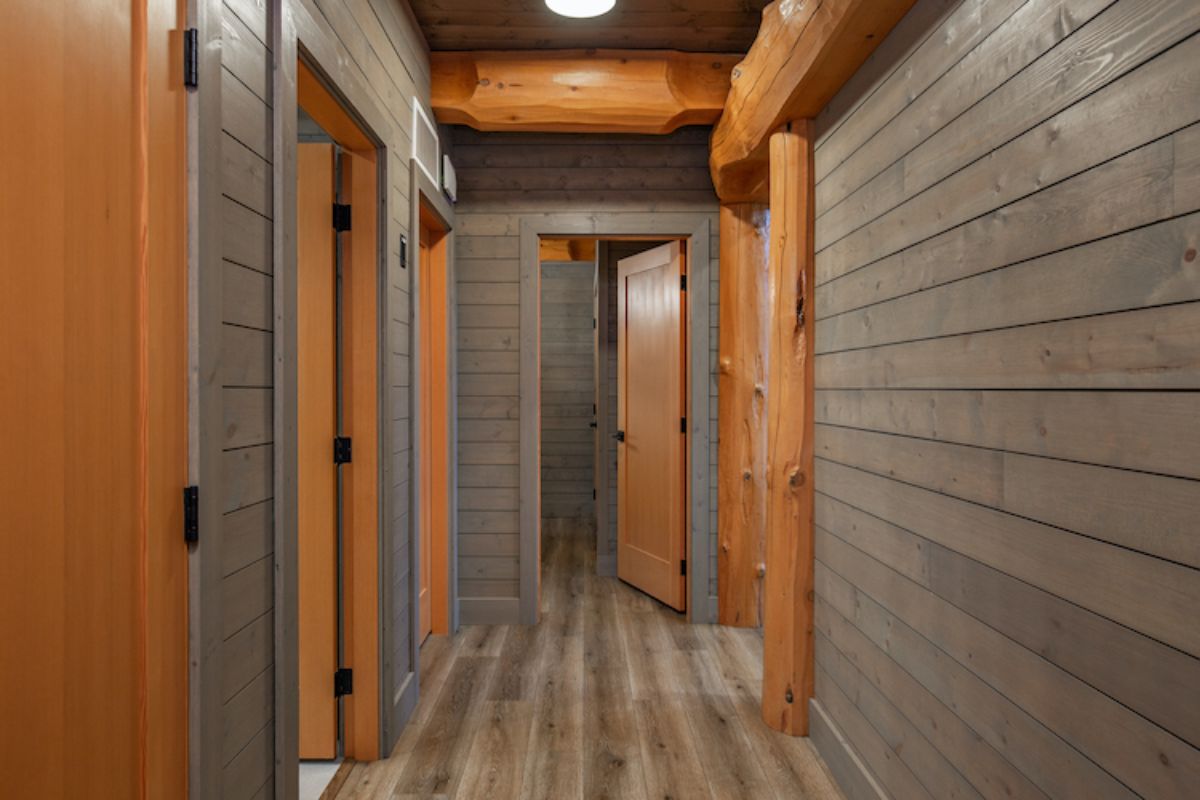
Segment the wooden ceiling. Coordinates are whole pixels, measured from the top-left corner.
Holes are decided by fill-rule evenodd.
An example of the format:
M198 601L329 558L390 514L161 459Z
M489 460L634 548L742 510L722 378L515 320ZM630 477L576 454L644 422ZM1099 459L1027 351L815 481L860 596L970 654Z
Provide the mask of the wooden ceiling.
M698 52L746 53L759 29L762 9L770 0L618 0L615 9L600 17L587 20L571 20L548 11L543 0L409 0L432 50L524 50L577 48L668 49Z

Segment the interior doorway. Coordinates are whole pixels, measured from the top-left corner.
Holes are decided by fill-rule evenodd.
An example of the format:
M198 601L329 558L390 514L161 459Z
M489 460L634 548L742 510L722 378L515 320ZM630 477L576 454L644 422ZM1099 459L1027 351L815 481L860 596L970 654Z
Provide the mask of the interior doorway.
M450 442L450 294L448 260L449 228L422 192L419 212L417 282L420 411L424 419L419 431L420 498L418 558L418 641L422 643L432 634L446 635L451 629L450 578L451 453Z
M539 505L543 563L549 561L576 536L588 539L582 550L596 555L581 562L583 570L618 577L678 611L686 611L687 503L686 465L687 343L683 279L685 243L660 237L576 238L546 236L539 239Z
M379 621L378 610L379 454L379 378L380 362L378 222L380 203L376 145L305 63L298 68L297 221L297 367L296 416L297 440L298 677L299 751L301 760L331 762L345 757L371 761L379 756Z

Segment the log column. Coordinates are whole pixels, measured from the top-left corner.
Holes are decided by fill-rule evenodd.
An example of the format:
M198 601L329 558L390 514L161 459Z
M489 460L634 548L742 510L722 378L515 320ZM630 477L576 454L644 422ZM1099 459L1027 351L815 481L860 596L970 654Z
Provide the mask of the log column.
M768 461L764 630L763 718L770 727L794 735L808 734L808 702L813 694L813 573L814 567L813 410L814 244L813 126L810 119L788 123L771 135L769 145L770 230L769 235L769 291L772 305L769 326L767 409Z
M768 286L768 208L762 203L723 204L720 213L720 267L718 493L718 622L723 625L754 628L761 624L765 549L767 424L766 410L767 354L770 313Z

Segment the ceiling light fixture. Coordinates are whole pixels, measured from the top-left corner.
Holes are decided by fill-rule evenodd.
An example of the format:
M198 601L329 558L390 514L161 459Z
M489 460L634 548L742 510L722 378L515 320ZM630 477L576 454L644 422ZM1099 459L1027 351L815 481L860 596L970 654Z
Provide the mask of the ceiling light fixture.
M589 18L601 16L614 8L616 0L545 0L547 7L552 11L560 15L573 18Z

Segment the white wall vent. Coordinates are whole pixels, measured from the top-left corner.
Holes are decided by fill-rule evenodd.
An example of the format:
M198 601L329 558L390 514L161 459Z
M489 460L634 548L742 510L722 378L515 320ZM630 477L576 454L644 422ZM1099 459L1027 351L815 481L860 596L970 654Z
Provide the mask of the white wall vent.
M412 147L412 158L421 170L435 186L439 186L439 161L440 149L437 128L431 121L429 116L422 107L419 100L413 97Z

